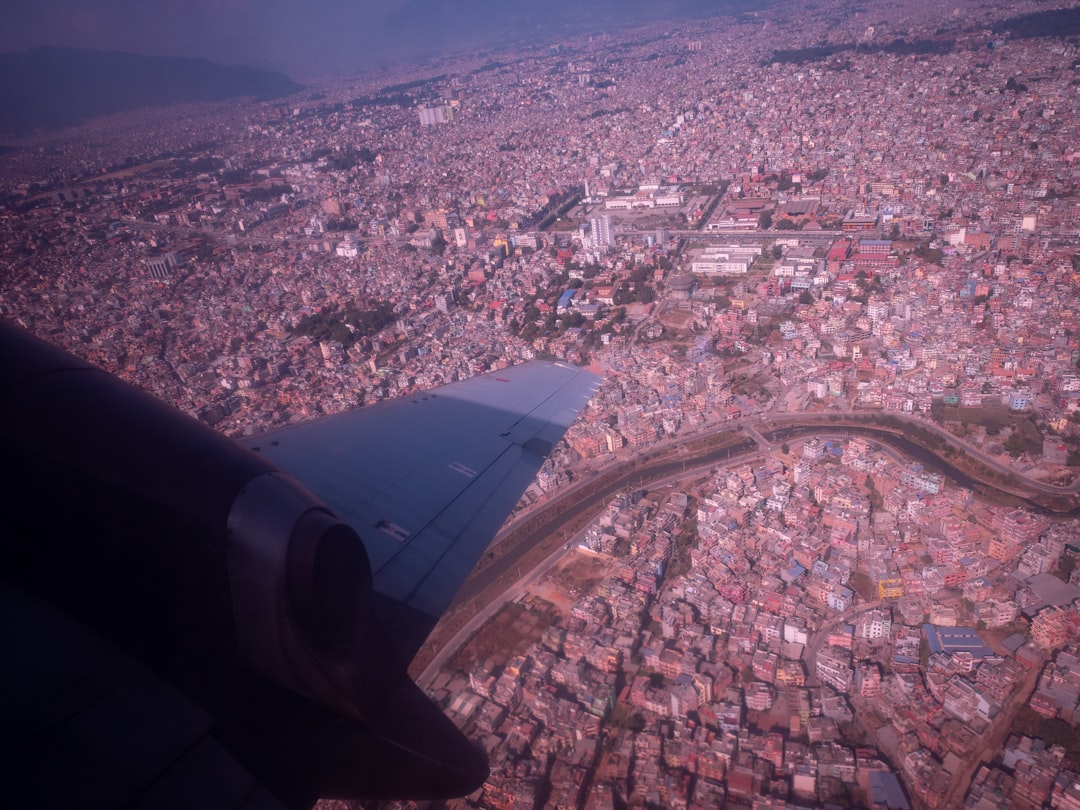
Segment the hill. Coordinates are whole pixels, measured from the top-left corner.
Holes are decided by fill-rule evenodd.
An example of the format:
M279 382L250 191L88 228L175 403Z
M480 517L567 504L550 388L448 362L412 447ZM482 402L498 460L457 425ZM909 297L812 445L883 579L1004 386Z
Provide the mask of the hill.
M225 66L201 59L170 57L154 57L89 49L52 47L45 46L14 54L0 54L0 134L19 135L38 129L49 129L72 125L95 116L181 102L210 101L239 97L273 98L291 94L302 88L285 75L241 66Z

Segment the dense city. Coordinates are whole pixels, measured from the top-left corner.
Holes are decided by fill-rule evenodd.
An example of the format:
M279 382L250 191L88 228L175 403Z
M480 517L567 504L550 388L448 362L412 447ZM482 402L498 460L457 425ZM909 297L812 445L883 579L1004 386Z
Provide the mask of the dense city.
M543 357L591 369L603 383L519 504L522 515L538 511L590 477L714 435L747 438L748 451L612 497L558 552L555 566L518 584L470 641L422 681L455 722L490 754L492 772L483 789L447 807L671 807L1080 808L1080 521L1076 498L1080 464L1080 47L1076 37L1022 36L1008 21L1053 3L866 5L818 1L812 13L785 2L727 17L641 26L383 68L357 78L326 80L281 100L190 105L123 113L21 140L0 155L0 316L114 373L233 438L355 408ZM899 427L971 476L848 426ZM513 635L513 643L483 646L484 633Z

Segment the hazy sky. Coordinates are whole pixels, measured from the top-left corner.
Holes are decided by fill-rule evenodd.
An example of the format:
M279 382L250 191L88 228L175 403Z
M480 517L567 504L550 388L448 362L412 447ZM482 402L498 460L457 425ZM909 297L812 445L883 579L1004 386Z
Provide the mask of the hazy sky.
M157 55L204 57L225 64L244 64L280 70L302 80L355 68L385 56L410 55L446 48L461 50L518 36L559 36L573 28L604 26L650 18L717 12L732 7L764 6L769 0L468 0L166 0L5 0L0 28L0 52L22 51L40 45L76 46Z
M39 45L63 45L125 51L156 55L197 56L228 64L252 64L305 74L361 63L382 22L389 15L407 4L407 0L306 0L302 3L295 0L8 0L0 27L0 52L21 51Z

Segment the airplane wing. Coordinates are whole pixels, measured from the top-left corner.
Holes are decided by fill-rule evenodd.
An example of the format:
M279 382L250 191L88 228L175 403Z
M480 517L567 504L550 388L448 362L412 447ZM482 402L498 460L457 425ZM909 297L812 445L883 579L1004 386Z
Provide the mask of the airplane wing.
M265 434L243 443L306 486L359 534L371 561L378 612L406 660L410 660L480 558L554 446L595 391L599 378L579 368L556 362L534 362L479 376L429 391Z
M124 382L15 328L0 323L0 453L10 474L0 492L0 646L6 662L0 669L0 785L11 806L59 807L308 806L320 796L368 799L444 799L472 792L487 778L487 760L407 676L407 661L596 384L592 375L554 362L529 365L261 437L250 451Z

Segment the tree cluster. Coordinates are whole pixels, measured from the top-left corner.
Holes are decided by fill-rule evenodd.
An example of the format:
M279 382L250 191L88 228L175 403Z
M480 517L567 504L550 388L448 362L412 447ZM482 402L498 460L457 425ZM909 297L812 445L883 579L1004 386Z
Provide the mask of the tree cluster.
M305 335L321 342L337 341L347 349L360 340L378 332L394 321L395 317L392 306L389 302L377 301L371 309L360 309L353 306L341 311L326 306L317 313L301 317L292 330L294 334Z
M267 202L279 199L282 195L292 193L293 190L291 186L282 184L274 184L276 185L263 186L241 191L241 197L246 200L258 202Z

